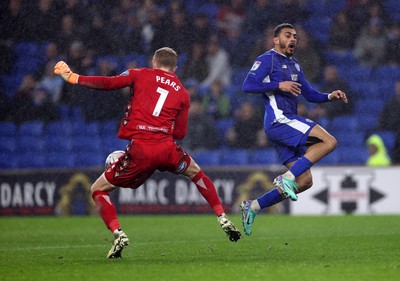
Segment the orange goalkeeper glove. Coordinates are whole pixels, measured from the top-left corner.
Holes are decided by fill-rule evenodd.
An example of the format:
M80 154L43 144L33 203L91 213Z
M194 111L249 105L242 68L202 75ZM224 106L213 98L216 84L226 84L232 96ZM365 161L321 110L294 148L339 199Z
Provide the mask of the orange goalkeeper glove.
M72 84L76 84L78 81L78 79L79 75L75 73L72 72L67 64L63 61L59 61L55 66L54 69L54 73L58 75L61 75L64 80Z

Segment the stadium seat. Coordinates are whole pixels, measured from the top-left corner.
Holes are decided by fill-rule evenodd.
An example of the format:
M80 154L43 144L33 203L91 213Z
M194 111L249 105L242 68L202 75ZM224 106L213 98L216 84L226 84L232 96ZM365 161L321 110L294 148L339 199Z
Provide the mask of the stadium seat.
M87 135L85 136L76 135L71 138L72 142L72 149L74 153L89 152L96 152L101 151L101 142L100 137L96 136L91 136Z
M77 167L85 167L100 166L104 166L105 160L106 158L102 153L94 151L81 151L83 152L75 153L74 159L76 168Z
M38 137L43 135L45 126L43 122L39 121L29 121L22 123L19 125L17 134L19 137L26 136L34 136Z
M366 146L361 146L363 147L337 147L336 149L339 155L339 164L346 165L365 165L366 162L368 157L368 152Z
M71 152L71 154L73 150L73 146L72 142L71 137L67 136L56 135L52 135L48 134L45 140L45 147L46 151L51 152Z
M358 131L359 130L351 132L347 131L339 131L335 133L335 137L341 145L348 147L361 147L365 145L365 136L364 132Z
M339 116L332 119L330 123L330 128L331 130L336 132L340 131L351 132L356 130L357 128L357 124L358 122L357 117L350 115L342 115L344 116Z
M20 152L28 152L30 151L39 153L44 151L45 149L45 142L43 138L42 137L26 136L21 136L17 138L17 151Z
M50 167L63 168L68 168L75 167L75 163L74 154L70 152L50 152L45 154L46 160L46 166Z
M17 138L13 136L6 136L0 135L0 152L7 152L11 153L17 150Z
M16 135L17 131L17 127L14 123L8 122L0 122L0 136L4 137L8 136L12 136L12 137Z
M335 165L339 164L339 154L337 150L335 150L323 158L314 165L318 166L322 166Z
M221 160L220 164L224 166L229 166L248 165L249 163L249 154L247 150L243 149L226 149L228 150L223 150L221 153Z
M280 164L280 161L275 149L269 148L271 149L255 150L250 152L249 159L249 163L253 165L265 165Z
M118 137L113 135L109 135L106 137L101 137L101 144L102 150L104 155L107 155L114 151L119 150L125 150L127 145L130 143L128 142L130 141L117 138Z
M46 156L44 153L31 151L27 151L23 153L18 153L17 157L16 157L18 164L18 168L42 168L47 166L47 161Z
M391 131L378 131L377 133L382 139L383 140L386 147L388 151L392 151L395 145L397 136L395 132Z
M58 121L52 122L48 124L46 129L47 133L47 135L56 136L63 136L68 137L72 134L74 125L69 121L64 120L62 121Z
M191 155L197 164L201 166L216 166L220 165L220 159L221 155L220 151L216 150L201 150L199 151L193 152Z
M18 162L15 156L17 155L14 152L0 151L0 169L13 169L18 168Z

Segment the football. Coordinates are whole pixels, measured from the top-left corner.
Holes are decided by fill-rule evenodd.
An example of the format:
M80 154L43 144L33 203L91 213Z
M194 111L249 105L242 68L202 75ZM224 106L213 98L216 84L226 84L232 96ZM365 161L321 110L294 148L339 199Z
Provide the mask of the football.
M105 162L105 168L107 169L110 165L118 160L120 156L124 154L125 152L121 150L116 150L118 151L115 151L108 155Z

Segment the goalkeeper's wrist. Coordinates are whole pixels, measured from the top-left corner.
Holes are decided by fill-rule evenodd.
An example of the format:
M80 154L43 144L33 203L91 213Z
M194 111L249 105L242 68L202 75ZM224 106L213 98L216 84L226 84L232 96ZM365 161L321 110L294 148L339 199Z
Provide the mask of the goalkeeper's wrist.
M68 76L67 81L72 84L77 84L78 82L79 75L76 73L72 73Z

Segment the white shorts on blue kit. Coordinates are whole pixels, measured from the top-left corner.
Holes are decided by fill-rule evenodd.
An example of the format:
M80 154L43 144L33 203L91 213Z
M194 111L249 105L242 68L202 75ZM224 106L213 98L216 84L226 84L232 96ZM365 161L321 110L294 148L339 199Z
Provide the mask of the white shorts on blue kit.
M306 142L311 129L317 124L309 119L299 116L293 115L291 116L285 116L277 120L265 129L265 131L269 139L273 144L278 154L280 159L284 165L295 161L304 155L307 149Z

